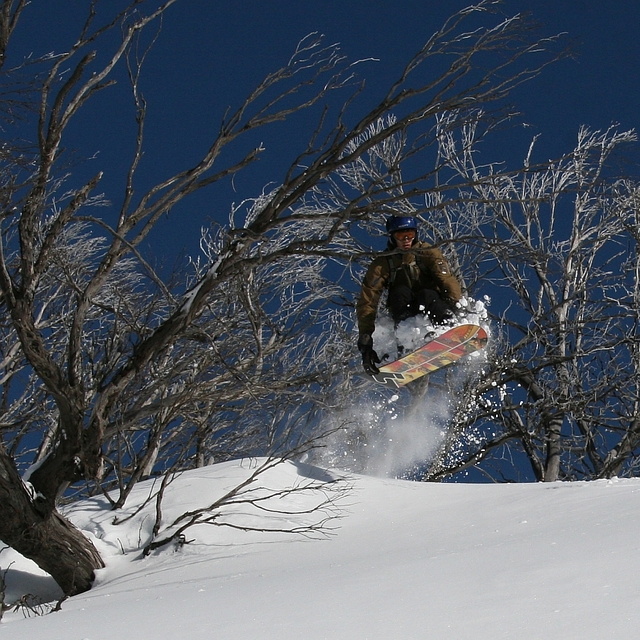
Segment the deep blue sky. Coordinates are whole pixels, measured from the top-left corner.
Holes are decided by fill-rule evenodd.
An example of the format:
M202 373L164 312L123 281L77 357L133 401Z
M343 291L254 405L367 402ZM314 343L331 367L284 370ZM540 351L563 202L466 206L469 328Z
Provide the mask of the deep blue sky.
M452 12L470 4L469 0L228 0L180 0L167 14L161 35L148 63L142 86L149 105L148 147L144 167L145 176L158 180L191 164L206 147L227 106L237 107L249 91L268 73L284 64L301 38L314 30L325 34L328 42L341 42L342 51L351 59L376 58L380 60L359 67L372 97L387 87L396 77L405 63ZM541 133L539 152L551 157L572 149L580 124L602 129L617 121L624 128L640 128L640 39L636 34L640 19L639 0L617 0L608 4L598 0L506 0L503 11L510 14L529 10L547 35L567 31L576 57L558 62L514 94L512 100L523 113L528 127L503 138L495 156L523 157L530 137ZM281 179L282 169L301 151L309 136L300 122L276 130L266 138L269 148L258 166L235 179L235 193L214 190L195 199L187 210L180 210L180 229L172 229L170 247L195 249L199 227L212 218L225 221L231 198L238 201L256 194L263 184ZM105 169L104 188L115 203L118 199L117 178L131 157L133 127L126 93L110 89L86 110L70 143L86 156L100 152L90 169ZM60 49L64 40L75 34L87 0L59 0L50 2L34 1L25 11L18 36L25 52Z

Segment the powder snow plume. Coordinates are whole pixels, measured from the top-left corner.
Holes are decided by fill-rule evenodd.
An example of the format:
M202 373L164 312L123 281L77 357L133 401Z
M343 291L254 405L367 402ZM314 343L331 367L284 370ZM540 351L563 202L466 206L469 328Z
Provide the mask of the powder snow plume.
M381 477L411 478L424 472L446 435L454 404L448 393L425 378L411 383L412 387L394 391L374 385L367 386L351 406L331 416L336 429L325 450L320 464L352 472ZM421 315L400 323L396 329L391 318L381 313L373 336L374 348L385 363L397 359L398 343L408 352L415 350L431 337L447 330L449 326L433 326ZM483 302L465 299L462 304L465 312L464 321L479 324L488 329L486 308ZM472 358L456 366L456 377L463 378L472 374L478 365L478 358Z
M397 393L384 388L368 391L347 409L333 416L337 428L327 445L322 462L328 466L352 472L381 477L405 478L411 476L433 456L446 432L450 409L448 399L433 394L420 399L413 398L404 390Z

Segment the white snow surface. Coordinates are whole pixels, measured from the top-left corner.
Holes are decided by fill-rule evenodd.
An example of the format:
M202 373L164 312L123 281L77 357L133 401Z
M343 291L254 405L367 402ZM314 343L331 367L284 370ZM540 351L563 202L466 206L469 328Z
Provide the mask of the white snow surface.
M64 601L59 612L25 619L20 612L6 612L0 628L1 640L110 640L114 638L161 639L362 639L601 639L638 637L640 617L640 479L540 484L432 484L363 476L350 476L350 488L337 504L341 518L331 521L332 536L316 539L291 534L250 532L215 526L202 526L186 531L187 545L166 547L142 559L138 549L146 542L156 513L152 502L135 515L136 507L153 491L150 482L138 484L122 514L110 511L104 498L80 502L67 509L67 515L94 540L106 563L91 591ZM169 485L163 505L163 523L168 523L185 511L207 505L252 472L257 460L219 464L184 473ZM11 550L0 552L0 566L7 571L8 601L28 591L49 599L57 596L54 582ZM270 528L276 525L309 523L315 515L302 512L318 502L318 493L306 492L279 498L278 503L289 515L253 512L245 505L235 506L235 522ZM259 484L278 490L334 473L286 462L271 470ZM134 515L131 519L116 525L113 518Z

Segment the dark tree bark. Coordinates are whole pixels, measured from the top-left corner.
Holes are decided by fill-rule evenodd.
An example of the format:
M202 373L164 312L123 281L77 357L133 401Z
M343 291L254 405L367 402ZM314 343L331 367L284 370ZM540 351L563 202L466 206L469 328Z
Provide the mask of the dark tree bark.
M93 583L95 570L104 567L102 559L90 540L54 509L49 508L46 500L30 493L18 474L13 463L0 444L0 501L3 506L3 517L0 521L0 539L25 556L31 559L54 578L66 595L72 595L88 590Z

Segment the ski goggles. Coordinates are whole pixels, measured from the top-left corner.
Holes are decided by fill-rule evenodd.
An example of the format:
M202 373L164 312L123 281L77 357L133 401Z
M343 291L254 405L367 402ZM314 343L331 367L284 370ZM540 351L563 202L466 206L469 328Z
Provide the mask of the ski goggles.
M409 240L413 240L416 236L416 230L407 230L403 231L393 232L393 236L397 241L402 242Z

